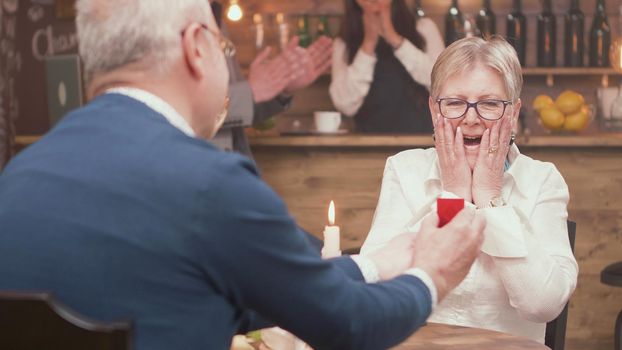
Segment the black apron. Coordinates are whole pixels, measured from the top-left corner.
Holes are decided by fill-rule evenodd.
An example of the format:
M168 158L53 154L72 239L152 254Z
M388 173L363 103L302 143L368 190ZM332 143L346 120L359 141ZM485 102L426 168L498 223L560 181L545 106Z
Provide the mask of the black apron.
M433 128L428 105L429 92L424 86L416 82L402 64L391 51L380 47L389 45L381 40L377 53L378 58L375 67L373 81L361 107L354 117L357 128L360 132L371 133L431 133Z

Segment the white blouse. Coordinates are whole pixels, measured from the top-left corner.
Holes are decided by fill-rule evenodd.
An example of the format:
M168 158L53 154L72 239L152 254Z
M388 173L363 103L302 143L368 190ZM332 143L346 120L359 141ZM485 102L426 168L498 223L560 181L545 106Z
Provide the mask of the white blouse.
M570 248L567 227L569 193L566 183L553 164L535 160L521 154L515 144L509 154L510 167L503 175L502 197L507 204L502 207L480 209L486 217L485 241L480 254L464 281L441 301L428 321L489 329L530 338L543 343L546 323L559 315L576 287L578 266ZM436 210L434 201L440 196L456 196L442 191L437 154L435 148L404 151L389 158L386 163L380 196L370 231L360 254L367 254L385 245L394 236L407 231L417 232L423 217Z
M348 116L354 116L362 105L369 91L373 78L375 65L377 61L376 57L365 53L363 50L359 49L352 63L348 64L347 46L342 39L336 39L334 43L332 62L332 80L329 90L331 98L337 110ZM443 39L435 23L430 18L423 18L417 21L417 31L422 35L426 42L426 52L419 49L409 41L405 39L400 47L394 51L395 56L404 66L414 80L429 89L431 82L431 72L437 57L444 49Z

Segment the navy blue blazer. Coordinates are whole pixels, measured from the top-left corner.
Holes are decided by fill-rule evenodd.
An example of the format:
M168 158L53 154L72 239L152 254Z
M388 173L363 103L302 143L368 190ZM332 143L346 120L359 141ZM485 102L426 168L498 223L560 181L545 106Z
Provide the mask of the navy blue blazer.
M205 141L188 137L166 121L164 117L137 101L119 94L109 94L70 114L48 134L16 157L0 176L0 290L47 290L81 314L103 321L130 319L135 323L135 348L139 350L178 349L228 349L232 337L237 331L249 328L252 320L266 320L292 332L317 349L385 349L406 338L422 325L431 312L430 292L418 278L407 275L377 284L365 284L355 263L347 257L323 261L296 225L283 202L258 176L255 166L245 157L220 151Z

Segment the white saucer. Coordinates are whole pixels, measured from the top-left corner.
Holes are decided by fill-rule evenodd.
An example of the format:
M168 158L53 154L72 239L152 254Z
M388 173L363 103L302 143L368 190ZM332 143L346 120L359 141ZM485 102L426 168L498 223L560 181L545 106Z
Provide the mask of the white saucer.
M350 131L346 129L339 129L335 131L325 132L326 131L313 130L309 131L313 134L322 135L341 135L346 134Z

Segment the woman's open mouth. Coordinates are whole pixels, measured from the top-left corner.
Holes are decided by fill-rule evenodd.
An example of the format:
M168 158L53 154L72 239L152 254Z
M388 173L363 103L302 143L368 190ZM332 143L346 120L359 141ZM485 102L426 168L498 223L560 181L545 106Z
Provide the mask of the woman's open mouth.
M482 137L480 136L464 136L463 139L464 146L471 147L479 146L481 142Z

